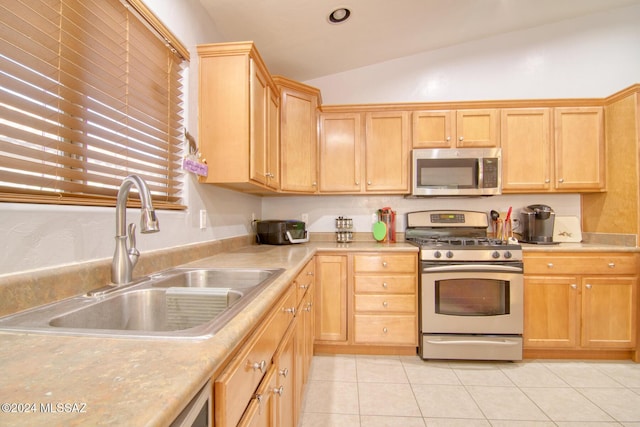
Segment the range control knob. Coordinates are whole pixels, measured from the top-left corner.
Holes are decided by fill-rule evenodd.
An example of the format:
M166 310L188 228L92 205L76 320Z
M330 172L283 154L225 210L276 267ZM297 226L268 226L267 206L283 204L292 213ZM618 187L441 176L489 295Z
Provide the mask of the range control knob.
M494 251L491 256L493 257L491 258L498 259L500 257L500 253L498 251Z
M505 259L509 259L512 258L512 253L509 251L505 251L504 253L504 257Z
M442 255L440 251L435 251L433 254L434 258L439 259L437 258L441 258Z
M446 256L448 258L453 258L454 254L452 251L447 251Z

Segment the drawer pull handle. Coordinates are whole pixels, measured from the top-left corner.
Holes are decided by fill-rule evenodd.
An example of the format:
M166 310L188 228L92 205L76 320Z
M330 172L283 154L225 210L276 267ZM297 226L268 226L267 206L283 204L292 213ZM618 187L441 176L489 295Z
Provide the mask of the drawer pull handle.
M608 265L609 268L615 268L615 264L614 262L610 262Z
M258 370L260 370L263 374L266 370L266 361L264 360L259 361L261 362L256 362L252 364L249 362L250 367L255 371Z
M387 301L383 301L383 304L382 302L383 307L387 308L388 307L388 303Z
M576 284L572 284L570 285L572 289L577 289L577 285Z
M280 370L279 371L279 375L284 377L286 378L288 374L289 373L288 368L284 368Z
M547 266L549 268L553 268L554 266L554 264L552 263L548 263Z
M388 330L385 326L383 329L383 333L386 333L384 334L388 333Z
M385 282L383 282L382 286L385 290L386 289L388 288L388 284Z
M290 307L288 308L284 308L283 311L290 314L295 315L296 311L296 308L294 307Z
M274 388L273 391L274 394L279 394L277 395L282 396L283 390L284 387L282 386L276 388Z

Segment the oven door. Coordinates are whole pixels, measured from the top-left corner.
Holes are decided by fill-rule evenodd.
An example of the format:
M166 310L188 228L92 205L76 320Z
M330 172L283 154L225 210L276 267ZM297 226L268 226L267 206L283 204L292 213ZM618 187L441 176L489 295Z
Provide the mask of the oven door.
M421 311L421 334L506 334L521 335L523 330L523 275L521 266L464 264L464 265L422 266L420 291Z

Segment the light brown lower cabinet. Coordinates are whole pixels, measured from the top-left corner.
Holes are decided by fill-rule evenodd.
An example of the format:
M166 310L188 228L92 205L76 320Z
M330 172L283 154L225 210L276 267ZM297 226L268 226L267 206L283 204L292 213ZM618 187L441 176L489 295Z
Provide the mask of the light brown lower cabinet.
M272 426L293 427L297 425L300 411L301 399L312 356L313 334L312 325L315 264L312 260L307 264L290 285L284 294L227 366L214 380L214 423L215 427L246 426Z
M316 255L316 325L315 348L325 352L351 352L416 354L418 329L417 272L417 252L400 253L388 251L380 252L329 254Z
M637 258L635 254L609 253L562 253L556 254L532 253L525 254L524 301L524 348L532 350L577 350L586 353L590 351L633 351L637 344L637 270Z

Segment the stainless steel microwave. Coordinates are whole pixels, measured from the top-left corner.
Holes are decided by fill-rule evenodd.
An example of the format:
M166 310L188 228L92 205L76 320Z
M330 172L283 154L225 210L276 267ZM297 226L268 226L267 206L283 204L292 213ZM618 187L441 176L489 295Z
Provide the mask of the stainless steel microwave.
M459 149L413 149L412 154L412 178L411 197L448 196L488 196L501 194L502 186L501 148L461 148Z

